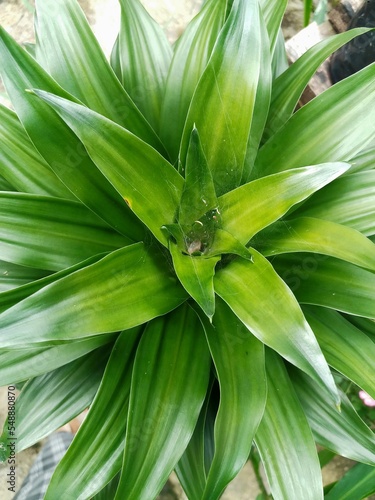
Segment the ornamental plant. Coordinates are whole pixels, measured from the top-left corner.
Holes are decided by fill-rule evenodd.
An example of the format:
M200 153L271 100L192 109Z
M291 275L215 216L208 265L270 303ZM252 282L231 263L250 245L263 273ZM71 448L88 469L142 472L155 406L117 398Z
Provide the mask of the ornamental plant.
M365 471L370 478L375 464L375 436L334 381L333 374L353 382L374 399L375 319L375 68L374 64L337 84L295 112L301 93L318 66L337 48L366 29L347 32L318 44L287 69L280 27L287 0L207 0L173 47L138 0L121 0L121 28L108 63L76 0L36 0L36 45L24 50L1 28L0 35L1 75L15 111L0 107L0 203L0 384L23 384L16 406L17 451L29 447L89 407L88 414L51 480L45 499L85 499L148 500L156 498L173 469L190 500L216 500L244 465L252 449L258 449L274 499L319 500L324 496L316 444L371 467ZM5 424L2 439L2 460L6 460L9 427Z

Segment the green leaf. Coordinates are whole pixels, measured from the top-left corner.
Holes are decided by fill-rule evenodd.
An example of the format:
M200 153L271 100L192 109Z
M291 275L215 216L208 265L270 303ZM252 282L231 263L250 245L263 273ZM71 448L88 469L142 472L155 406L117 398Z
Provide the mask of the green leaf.
M261 41L263 28L261 23L258 0L243 1L235 0L227 20L219 36L211 57L194 93L186 121L180 151L180 160L183 167L186 163L186 157L191 131L195 123L199 131L203 148L214 179L217 194L220 195L236 187L240 184L244 171L244 164L258 86L262 49ZM251 52L251 58L247 57Z
M177 42L174 49L174 53L167 78L165 94L162 109L160 133L161 138L169 153L173 164L177 159L183 130L191 100L195 89L212 53L213 48L224 22L227 8L227 0L208 0L194 19L188 25L186 29Z
M328 163L283 172L250 182L224 195L219 198L219 209L222 216L222 228L235 236L242 244L246 244L258 232L280 218L294 205L302 201L346 171L350 165L343 163Z
M76 0L36 0L36 12L37 16L36 29L37 43L36 48L37 60L41 65L60 85L90 108L123 126L133 133L162 151L163 149L155 133L139 110L124 89L113 72L80 7Z
M16 401L16 419L17 431L16 452L22 451L47 436L61 426L68 422L84 410L91 402L98 388L112 346L102 346L94 351L46 374L35 378L26 383ZM7 431L3 431L2 442L7 438ZM34 405L37 399L39 405ZM9 426L5 425L5 430Z
M200 256L187 255L181 252L177 245L171 242L169 248L172 256L174 269L181 283L185 289L198 304L209 318L212 318L215 311L215 299L213 282L213 278L215 271L215 267L220 257L203 258Z
M363 464L357 464L346 473L334 486L325 497L326 500L362 500L375 492L375 467Z
M15 191L14 185L13 187L4 177L0 176L0 191Z
M22 124L39 152L57 175L77 198L95 213L118 231L136 241L142 240L144 233L142 226L121 197L95 166L78 138L47 104L37 99L24 89L39 88L73 100L75 99L60 87L37 63L34 58L30 56L0 27L0 54L3 64L0 68L4 83Z
M341 413L331 406L327 392L318 387L314 381L300 372L295 372L294 369L291 373L291 377L294 386L312 430L316 441L323 446L343 456L353 460L374 465L375 463L375 435L360 418L344 393L340 390L341 404Z
M182 192L178 216L179 225L190 225L197 221L209 211L218 208L218 200L216 196L212 175L209 169L206 158L202 148L197 128L193 128L191 135L187 156L185 172L185 181L184 188Z
M45 92L36 90L36 94L53 107L72 129L82 142L92 159L103 174L121 195L132 210L146 225L161 242L166 246L166 238L161 229L163 225L174 222L175 217L183 186L183 179L177 171L158 153L150 146L137 137L118 125L102 116L84 107Z
M371 170L374 168L375 160L375 147L371 147L366 149L360 153L350 160L351 166L349 173L351 174L357 172L367 170Z
M155 248L148 249L140 243L112 252L98 262L50 284L1 314L0 346L13 348L43 344L52 345L63 340L81 339L95 335L129 329L173 309L186 299L185 293L169 270L168 263Z
M140 335L140 328L120 333L113 348L100 385L88 413L71 445L54 472L44 500L60 498L62 500L74 499L79 500L90 498L99 491L121 470L126 428L130 389L134 357Z
M212 327L206 323L205 330L220 386L220 404L215 423L215 452L208 476L205 490L202 499L212 500L220 498L222 491L238 473L247 461L255 433L263 414L266 398L266 382L264 360L264 347L237 318L223 301L218 300Z
M331 184L312 196L304 205L299 208L295 215L301 216L314 217L328 220L351 227L361 232L367 236L375 234L375 171L365 171L349 175L336 180Z
M42 279L50 273L46 271L22 266L3 261L0 260L0 293L9 292L18 287L22 286L31 282L35 280Z
M305 372L329 391L334 401L338 402L337 390L327 364L313 333L306 320L293 294L276 273L269 262L259 253L252 249L254 263L238 258L225 268L217 272L214 281L215 291L229 306L250 331L264 343L276 351L283 357Z
M289 285L300 303L318 305L357 315L375 319L375 274L352 264L333 258L320 255L297 253L299 254L286 254L273 260L273 265L283 280Z
M264 414L255 437L255 442L260 454L270 486L272 494L275 499L301 500L314 500L323 499L323 489L318 456L311 431L286 370L282 361L277 354L267 348L266 353L266 366L268 395Z
M1 367L0 376L0 385L5 386L11 384L16 384L41 375L54 370L74 360L83 356L97 348L112 341L114 336L108 335L102 335L80 341L71 342L54 346L26 349L0 350L0 363Z
M287 0L280 0L276 2L273 0L260 0L260 4L270 40L270 53L273 55L277 41L282 20L288 3Z
M371 64L361 71L334 85L298 110L279 131L268 140L260 150L256 160L252 175L256 178L293 168L330 161L346 161L353 157L366 147L373 138L373 119L368 110L372 108L374 102L375 82L375 64ZM327 124L335 124L329 128Z
M131 240L117 233L80 203L54 198L18 193L0 193L0 248L3 259L18 264L37 268L57 271L73 265L99 253L108 252L130 244Z
M357 328L335 311L313 306L304 306L303 309L305 316L311 327L327 360L330 365L368 393L375 398L375 382L373 366L375 355L375 344L369 339L367 335Z
M120 0L121 8L121 24L117 48L121 72L121 82L139 109L157 132L159 130L161 105L164 94L167 74L172 57L172 49L163 30L149 15L139 0Z
M326 387L335 403L339 402L336 387L327 364L313 333L305 319L297 301L291 291L277 275L269 262L260 254L252 249L254 263L241 259L234 260L225 268L216 273L214 281L215 291L229 306L250 331L261 341L276 351L283 357L308 374L322 386Z
M304 0L304 25L305 27L309 24L312 10L313 6L313 1L311 0Z
M375 244L359 232L351 228L342 225L319 219L307 217L277 222L267 228L257 235L255 247L266 257L283 253L302 252L318 253L338 258L356 265L375 271Z
M136 355L132 380L123 467L116 499L126 499L131 500L156 497L185 449L193 433L207 391L210 368L210 356L203 330L196 313L186 305L163 318L158 318L148 325L142 337Z
M85 261L56 273L51 274L30 268L27 268L5 263L4 262L5 276L8 277L10 272L10 282L14 281L15 286L8 290L5 285L5 291L1 290L0 297L0 313L11 307L39 290L45 286L58 280L76 271L94 263L100 260L105 255L101 254L90 258ZM22 272L32 273L29 279L26 280L26 285L22 280L20 284L14 276L14 268L16 268L22 277ZM11 266L9 270L8 265Z
M308 50L300 57L284 72L277 78L273 85L272 92L272 97L266 127L265 139L267 139L283 126L293 114L304 89L319 67L331 54L356 36L357 36L370 30L364 28L358 28L328 38L315 45Z
M14 112L4 106L0 106L0 139L1 143L0 158L0 174L6 179L19 191L29 193L61 197L71 199L76 199L73 195L52 171L48 165L36 150Z

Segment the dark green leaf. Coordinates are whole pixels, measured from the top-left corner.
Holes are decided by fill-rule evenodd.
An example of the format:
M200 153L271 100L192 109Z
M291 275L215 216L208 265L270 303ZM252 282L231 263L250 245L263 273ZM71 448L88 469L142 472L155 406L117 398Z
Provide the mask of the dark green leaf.
M51 105L62 117L80 139L96 165L121 195L129 207L147 226L162 243L166 245L166 237L160 228L164 225L174 222L183 186L183 179L177 171L158 153L150 146L137 137L120 126L87 108L42 91L35 91L37 95Z
M155 133L115 76L79 5L76 0L36 0L36 12L37 16L36 29L37 40L36 51L38 61L61 86L92 109L121 125L157 148L163 149Z
M210 356L204 333L196 314L187 304L168 315L149 323L142 337L136 355L132 380L123 467L116 499L122 500L125 498L129 500L155 498L165 483L170 473L182 455L193 433L207 391L210 368Z
M267 401L263 417L256 434L255 441L263 462L273 497L277 499L300 500L314 500L323 499L323 488L318 457L312 434L307 421L283 363L277 354L267 348L266 355L266 367L268 392Z
M291 377L294 386L312 430L316 441L323 446L337 453L338 454L357 461L374 465L375 463L375 435L360 418L344 393L340 390L341 404L341 410L340 412L331 406L327 392L318 387L313 380L302 373L294 370L291 373Z
M14 263L37 268L57 271L73 265L99 253L109 252L130 244L131 240L117 233L83 205L81 203L55 198L18 193L0 193L0 249L2 258Z
M46 271L22 266L3 261L0 260L0 292L9 292L15 289L31 282L35 280L42 279L50 273Z
M64 340L81 339L95 335L129 329L173 309L186 300L186 294L170 271L166 260L155 248L147 249L141 242L119 250L108 255L98 262L50 284L1 314L0 347L21 347L41 344L53 345Z
M140 328L120 333L113 348L100 385L86 417L67 452L56 469L49 485L45 498L52 500L58 498L62 500L72 498L79 500L90 498L104 487L121 469L126 427L133 362L140 335Z
M207 64L218 35L224 23L227 5L227 0L208 0L194 19L188 25L186 29L176 44L173 57L169 71L166 86L165 96L163 101L160 134L173 162L177 161L181 138L189 107L196 86Z
M116 50L121 72L120 80L134 102L156 131L159 131L161 106L164 94L167 75L172 56L172 50L164 32L161 28L148 14L139 0L120 0L121 8L121 26Z
M375 492L375 467L363 464L357 464L346 473L334 486L325 497L326 500L361 500L366 498Z
M356 315L375 319L375 274L352 264L328 256L299 253L297 254L286 254L273 260L273 265L281 277L289 286L300 303L319 305Z
M339 402L337 390L328 366L312 331L304 317L299 305L291 291L277 275L269 262L255 250L251 250L255 262L252 263L243 259L237 259L215 274L214 284L216 293L224 299L238 317L257 338L276 351L282 356L308 374L322 386L326 387L335 403Z
M220 404L215 423L215 451L207 479L207 483L202 499L211 500L219 498L223 490L238 473L247 461L255 433L263 414L266 398L266 382L264 360L264 347L237 318L223 301L218 300L212 327L206 323L205 327L207 338L220 386Z

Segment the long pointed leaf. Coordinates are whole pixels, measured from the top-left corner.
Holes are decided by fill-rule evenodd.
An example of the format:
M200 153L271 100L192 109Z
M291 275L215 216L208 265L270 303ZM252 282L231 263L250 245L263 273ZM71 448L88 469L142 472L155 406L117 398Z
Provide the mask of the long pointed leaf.
M266 385L264 353L264 345L256 339L238 319L224 302L220 300L217 305L212 328L209 324L205 327L207 338L214 363L220 386L220 403L215 425L215 452L208 476L205 490L202 499L213 500L219 498L223 490L238 473L247 461L255 433L263 414L266 400Z
M375 435L364 423L355 411L345 394L340 391L341 401L341 412L336 411L329 403L327 392L320 389L315 382L301 373L294 373L294 370L291 376L294 386L312 430L316 441L323 446L341 455L354 460L372 465L375 465Z
M0 27L0 55L2 62L0 69L5 86L20 120L37 149L55 173L78 199L114 228L136 241L143 239L144 231L137 219L121 197L94 165L78 138L48 105L29 93L24 89L40 88L66 98L74 100L72 96L62 89L37 63L34 58L30 56Z
M80 139L97 166L121 195L134 212L147 226L162 243L166 244L166 238L160 227L174 222L183 185L183 179L177 171L158 153L150 146L120 126L87 108L42 91L36 91L37 95L50 104L62 117Z
M375 88L375 63L359 72L331 87L297 111L279 131L260 149L252 175L256 178L293 168L330 161L343 161L348 160L365 148L372 141L374 132L373 117L369 110L373 109ZM336 124L331 127L327 125L332 123Z
M135 360L130 397L129 412L122 473L115 499L133 500L144 498L154 498L161 489L185 449L194 430L205 396L209 380L210 362L209 351L202 327L195 312L187 306L183 307L166 317L157 319L149 324L141 339Z
M73 265L88 258L93 255L111 251L130 244L131 240L117 233L80 203L56 198L28 195L21 193L0 193L0 250L3 259L17 264L44 269L57 271Z
M276 255L281 253L304 252L309 252L318 253L335 257L368 269L375 271L375 245L367 238L359 232L351 228L331 222L314 218L303 217L294 219L278 222L269 227L260 233L256 240L256 247L262 254L267 256Z
M318 457L312 434L307 421L282 361L274 352L266 350L266 365L268 396L264 414L255 437L255 441L263 462L273 497L277 500L287 499L292 500L314 500L323 499L323 488Z
M346 171L350 165L343 163L332 163L300 168L283 172L250 182L224 195L219 198L219 207L222 214L222 228L234 235L241 243L245 244L259 231L277 220L283 215L294 205L302 201Z
M0 106L0 139L1 143L0 158L0 173L19 191L29 193L61 197L71 199L76 199L73 195L51 170L48 165L36 150L14 112L4 106Z
M312 331L305 319L297 301L290 290L278 276L268 261L255 250L251 250L255 262L251 263L242 259L238 259L216 273L214 284L216 293L223 298L238 317L257 338L276 351L283 357L308 374L319 384L326 387L335 403L339 402L337 390L328 366Z
M89 337L94 335L130 329L173 309L183 302L186 297L185 293L168 269L168 263L156 249L146 249L143 244L139 243L111 253L98 262L48 285L0 315L0 347L28 346L43 343L52 344L58 341Z
M73 0L36 0L36 8L37 60L61 86L92 109L118 123L157 148L163 149L156 135L144 117L119 82L106 59L77 1Z
M183 130L192 96L199 80L208 62L218 35L224 23L227 5L227 0L208 0L199 13L188 25L186 29L176 44L168 75L162 110L160 134L174 164L177 159Z
M32 268L26 267L11 263L0 260L0 292L9 292L14 289L21 286L25 285L35 280L41 279L45 277L50 274L48 271Z
M17 432L16 451L18 452L29 447L48 435L83 411L91 402L98 388L111 348L103 346L94 351L53 371L29 381L23 388L16 402L16 412ZM6 439L6 430L2 436L2 440ZM35 407L35 400L39 401ZM5 429L9 428L6 424Z
M364 464L357 464L346 473L334 486L325 497L326 500L357 500L366 498L375 492L375 468Z
M203 148L213 175L217 194L220 195L238 186L242 180L247 145L252 121L260 70L262 29L258 1L252 0L245 2L235 0L227 20L219 36L211 57L195 91L189 110L184 129L180 152L180 162L185 165L188 146L191 132L195 124L199 131ZM247 57L251 52L251 58Z
M120 0L121 8L121 24L117 49L121 72L120 80L130 96L155 130L159 131L161 105L164 94L167 75L172 56L172 49L163 30L149 15L139 0Z
M325 356L329 364L346 377L362 388L375 399L375 381L374 372L375 344L360 330L350 323L335 311L313 306L304 306L303 310L306 318L314 332Z
M266 138L268 138L276 132L292 115L305 88L312 77L322 63L335 51L350 40L364 32L369 30L365 28L357 28L331 37L315 45L307 51L292 64L274 83L272 91L272 98L266 126Z
M302 206L298 210L295 214L299 216L315 217L346 225L358 230L367 236L375 233L375 171L366 171L348 175L336 180L330 185L322 189L322 191L315 194Z
M330 257L319 255L298 253L298 254L286 254L277 258L272 262L275 268L284 281L289 285L300 303L318 305L369 318L375 318L375 274L352 264Z
M58 498L62 500L74 499L79 500L90 498L104 487L121 469L122 459L125 437L133 360L140 335L139 329L134 329L120 334L113 348L104 373L101 383L87 415L71 445L56 469L54 473L45 496L45 500Z

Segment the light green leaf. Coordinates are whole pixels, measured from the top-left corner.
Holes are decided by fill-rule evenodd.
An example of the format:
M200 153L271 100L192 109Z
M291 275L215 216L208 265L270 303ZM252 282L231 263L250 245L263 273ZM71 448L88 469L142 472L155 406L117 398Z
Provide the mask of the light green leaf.
M148 325L142 337L136 355L132 380L123 467L118 490L115 498L133 500L144 498L155 498L165 483L169 475L184 451L193 433L208 387L210 367L210 356L203 330L196 314L189 306L185 305L167 316L155 320Z
M312 329L327 360L330 365L368 393L375 398L375 383L374 372L375 344L369 339L367 335L357 328L335 311L319 307L309 306L304 306L303 309L304 314Z
M270 41L271 54L275 53L274 52L278 37L281 24L287 6L288 0L280 0L276 2L273 0L260 0L260 4L266 25Z
M326 500L361 500L366 498L375 492L375 469L373 466L369 466L365 464L357 464L346 473L334 486L325 497Z
M207 163L200 141L198 130L195 127L192 131L187 155L185 171L185 181L184 188L182 192L178 215L178 220L181 225L190 225L201 218L210 210L217 209L218 203L215 191L212 175Z
M368 170L373 170L375 166L375 147L371 147L366 149L360 153L350 160L351 166L349 173L351 174L357 172Z
M353 460L373 465L375 464L375 435L366 425L361 419L355 411L349 400L344 393L340 390L341 404L341 413L330 405L329 397L326 391L319 388L315 382L300 372L295 372L294 369L291 373L291 378L294 386L312 430L316 441L326 448L330 449L338 454Z
M194 93L186 121L180 151L181 166L185 166L190 135L194 125L198 128L204 151L213 176L217 194L220 195L238 186L243 176L246 151L253 115L258 84L262 51L261 46L262 30L258 0L239 1L234 0L230 14L219 36L211 57Z
M16 452L22 451L44 438L61 426L68 422L84 410L91 402L98 388L112 346L102 346L94 351L59 368L44 375L34 378L26 383L16 401L16 413L17 431ZM5 423L5 430L1 438L2 443L6 439L8 427ZM37 399L39 405L34 405Z
M200 256L187 255L181 252L177 245L171 242L169 248L172 256L174 269L181 283L189 294L198 304L209 318L212 318L215 311L215 299L213 282L213 278L215 271L215 267L220 257L203 258Z
M17 45L15 41L0 27L0 55L2 62L0 69L6 88L22 124L39 152L57 175L77 198L95 213L118 231L136 241L142 240L144 233L142 226L121 197L95 166L78 138L47 104L36 98L24 89L39 88L70 99L76 99L65 91L38 65L36 61Z
M338 258L365 268L375 271L375 244L359 232L351 228L331 222L315 218L302 217L294 219L277 222L267 228L257 235L255 246L265 257L283 253L302 252L318 253Z
M254 263L241 259L237 259L215 274L214 284L216 293L225 300L233 311L251 332L261 341L276 351L283 357L308 374L320 385L326 387L335 403L339 402L336 387L327 364L313 333L304 317L299 305L291 291L277 275L269 262L260 254L252 249Z
M79 500L90 498L104 487L121 469L125 437L132 371L134 358L140 335L140 328L120 333L113 348L100 385L88 413L71 445L54 472L44 500L53 500L57 498L64 500L74 499Z
M275 133L291 117L306 86L321 64L335 51L343 45L355 37L370 30L363 28L358 28L328 38L315 45L307 51L300 57L274 82L272 90L272 98L267 121L265 139L267 139Z
M0 374L0 385L5 386L11 384L16 384L41 375L54 370L74 360L83 356L97 348L112 341L113 335L101 335L80 341L78 341L47 347L24 349L0 350L0 363L1 367Z
M0 193L0 250L3 259L18 264L43 269L58 271L82 261L96 254L111 251L130 244L131 240L117 233L80 203L56 198L18 193Z
M167 74L172 57L172 49L163 30L149 15L139 0L120 0L121 8L121 24L117 48L121 72L120 81L138 107L156 131L159 131L161 105L164 94Z
M37 43L36 48L37 60L46 71L65 89L93 110L120 124L144 140L162 151L163 149L155 133L139 110L121 85L111 68L80 7L76 0L36 0L36 29Z
M184 126L189 107L194 91L211 55L216 40L225 20L227 5L227 0L208 0L194 19L188 25L186 29L177 42L174 49L174 53L168 74L164 99L162 109L160 135L170 155L172 162L176 162Z
M14 265L7 263L3 263L5 277L8 277L10 272L10 282L15 281L15 287L11 287L11 289L7 289L7 281L0 280L0 283L5 284L5 291L1 290L0 297L0 313L11 307L27 297L31 295L50 283L57 281L63 277L94 263L100 260L105 255L101 254L90 258L85 261L56 273L50 274L46 272ZM26 281L26 285L22 280L19 284L14 276L14 267L18 270L17 275L22 276L23 272L29 273L24 276L28 276L32 273ZM7 266L11 266L9 270Z
M183 179L177 171L158 153L150 146L120 126L87 108L42 91L36 90L36 94L49 104L56 110L77 135L84 145L92 159L103 174L121 195L134 213L138 216L161 242L166 246L166 238L161 229L163 225L174 222L183 186Z
M286 254L273 260L273 265L281 277L290 287L300 303L318 305L369 318L375 318L375 274L352 264L330 257L320 255L297 253L299 254Z
M246 244L258 232L280 218L294 205L302 201L346 171L350 166L345 163L328 163L283 172L250 182L224 195L219 198L219 209L222 215L222 228L235 236L242 244Z
M373 109L375 88L375 63L331 87L297 111L279 131L270 138L259 151L252 174L256 178L293 168L330 161L346 161L353 157L366 147L373 139L375 128L373 116L369 110Z
M63 340L81 339L95 335L129 329L173 309L186 299L185 293L169 270L168 263L156 248L147 249L144 244L138 243L111 253L98 262L48 285L1 314L0 344L1 348L30 346L39 344L52 345Z
M295 215L320 218L341 224L349 226L361 232L367 236L375 234L375 171L366 171L348 175L336 180L331 184L312 196L303 206L299 208Z
M223 301L218 300L212 326L205 323L205 330L220 386L220 404L215 423L215 452L208 476L205 490L202 499L211 500L220 498L222 491L238 473L247 461L257 427L262 417L266 400L266 382L264 360L264 347L237 318Z
M0 157L0 173L6 179L19 191L29 193L61 197L71 199L76 199L64 184L60 181L37 151L30 140L14 112L4 106L0 106L0 140L1 144Z
M27 284L35 280L42 279L50 273L46 271L22 266L3 261L0 260L0 293L9 292L16 288Z
M302 500L314 500L323 499L323 488L318 457L315 445L311 431L286 370L282 361L277 354L267 348L266 353L266 366L268 395L264 414L255 437L255 442L260 454L270 486L272 494L274 499Z

